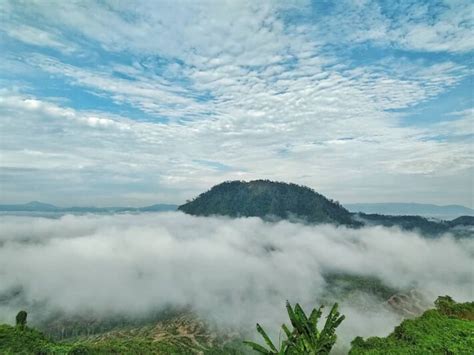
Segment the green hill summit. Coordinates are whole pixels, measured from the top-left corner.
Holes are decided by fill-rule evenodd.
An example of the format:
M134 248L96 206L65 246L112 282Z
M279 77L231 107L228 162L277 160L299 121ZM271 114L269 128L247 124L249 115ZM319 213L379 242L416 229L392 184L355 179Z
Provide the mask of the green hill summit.
M249 182L237 181L224 182L213 187L193 200L179 206L179 210L188 214L200 216L221 215L236 217L247 217L254 216L264 218L289 219L296 219L303 220L309 223L329 223L354 226L360 224L352 219L351 213L335 201L328 199L310 188L294 184L264 180L257 180Z

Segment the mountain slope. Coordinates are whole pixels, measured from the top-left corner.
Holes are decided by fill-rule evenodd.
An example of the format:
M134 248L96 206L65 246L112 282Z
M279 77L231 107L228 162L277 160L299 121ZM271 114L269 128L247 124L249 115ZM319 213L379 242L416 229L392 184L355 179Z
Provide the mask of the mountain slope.
M225 334L218 334L210 331L204 323L191 315L169 318L165 321L139 327L123 326L107 332L85 336L79 336L59 341L55 341L38 330L28 327L24 329L0 323L0 354L10 355L23 354L81 354L85 355L116 354L197 354L205 355L230 354L243 354L239 349L242 348L241 342Z
M359 212L369 214L400 215L417 215L429 217L436 217L444 219L450 219L466 215L466 216L474 216L474 210L465 206L457 205L451 205L441 206L430 204L408 203L356 203L354 204L345 204L344 206L351 212Z
M432 221L420 216L415 216L409 215L409 216L370 214L359 213L354 216L366 226L371 226L398 227L407 231L418 231L430 235L437 235L448 232L450 230L450 226L447 222L441 221Z
M447 296L437 298L436 309L427 310L421 317L405 320L386 338L372 337L365 340L360 337L355 338L352 342L352 348L349 354L353 355L360 354L454 354L471 354L474 347L474 302L462 303L457 303Z
M373 226L396 227L406 231L412 231L421 233L422 235L434 237L439 236L445 233L450 233L456 237L474 237L474 217L470 216L462 216L450 221L430 220L424 217L410 215L406 216L357 213L353 215L355 219L359 221L366 226Z
M51 204L44 203L36 201L31 201L31 202L23 204L6 204L0 205L0 211L25 211L23 212L32 211L38 211L47 212L56 211L60 210L60 208Z
M195 199L182 205L178 209L188 214L201 216L220 215L235 217L247 217L254 216L264 218L290 219L294 218L303 220L310 223L330 223L344 225L356 226L360 224L353 220L351 214L337 202L328 199L310 188L298 185L264 180L256 180L251 182L235 181L225 182L215 186Z
M460 217L448 222L451 227L468 226L474 227L474 216L460 216Z
M175 211L178 206L171 204L155 204L150 206L140 207L64 207L60 207L45 203L34 201L23 204L6 204L0 205L0 212L47 212L70 213L109 213L132 212L154 212Z
M269 220L277 220L284 219L316 224L321 223L328 223L352 227L373 226L397 227L403 230L417 232L428 237L437 237L449 232L458 237L473 237L473 217L467 216L460 217L452 221L433 220L417 215L394 215L351 213L338 203L329 199L307 187L289 183L275 182L264 180L256 180L251 182L235 181L225 182L215 186L194 199L178 207L178 210L191 215L202 216L220 215L232 217L259 217Z

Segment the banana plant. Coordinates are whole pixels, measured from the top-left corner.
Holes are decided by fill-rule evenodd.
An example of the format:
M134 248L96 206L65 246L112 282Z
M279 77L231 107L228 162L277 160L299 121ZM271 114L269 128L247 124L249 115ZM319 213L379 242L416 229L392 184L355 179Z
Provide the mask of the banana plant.
M288 349L287 340L283 341L280 345L280 349L278 349L273 343L270 338L261 326L257 322L256 328L259 334L260 333L269 349L266 348L260 344L249 341L244 341L244 343L252 348L252 349L261 354L272 354L283 355L288 354Z
M300 354L321 355L329 353L336 341L337 337L335 332L337 328L346 317L341 315L338 310L338 303L334 304L327 317L323 328L320 332L317 326L318 322L322 315L323 306L313 310L308 318L301 306L297 303L293 308L287 300L286 306L289 318L293 328L291 331L284 323L281 330L285 333L286 339L281 342L278 349L261 326L257 323L257 331L263 338L268 348L256 343L248 341L243 342L260 354L266 354L289 355Z

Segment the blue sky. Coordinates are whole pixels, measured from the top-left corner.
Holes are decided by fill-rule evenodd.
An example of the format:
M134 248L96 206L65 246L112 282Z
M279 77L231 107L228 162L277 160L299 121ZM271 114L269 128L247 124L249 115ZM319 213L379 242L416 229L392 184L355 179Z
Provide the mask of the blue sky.
M259 1L6 1L0 2L0 201L7 204L39 200L64 205L143 205L160 202L180 203L223 180L260 178L301 183L342 202L417 202L473 206L473 48L473 7L469 1Z

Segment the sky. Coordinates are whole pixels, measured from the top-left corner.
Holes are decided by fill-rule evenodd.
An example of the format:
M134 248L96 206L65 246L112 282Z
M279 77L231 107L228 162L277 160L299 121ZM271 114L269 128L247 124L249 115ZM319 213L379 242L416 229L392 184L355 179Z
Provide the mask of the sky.
M302 184L342 203L367 202L412 202L474 206L473 27L473 7L468 0L436 1L229 1L39 1L1 0L0 5L0 203L19 203L37 200L63 205L136 206L158 203L181 203L225 180L268 179Z

